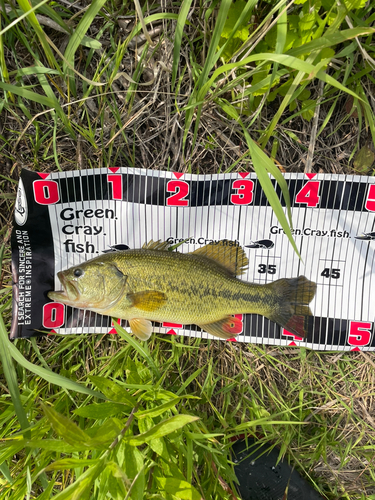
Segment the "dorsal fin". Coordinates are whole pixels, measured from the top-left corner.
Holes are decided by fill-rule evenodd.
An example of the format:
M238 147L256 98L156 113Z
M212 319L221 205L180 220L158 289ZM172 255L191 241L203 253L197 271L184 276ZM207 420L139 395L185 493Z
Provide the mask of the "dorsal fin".
M152 240L151 240L147 243L145 243L143 244L142 249L164 250L166 250L170 247L170 243L166 242L161 242L163 241L159 240L155 242Z
M222 240L214 244L209 244L194 251L192 254L204 256L215 261L228 270L232 274L236 276L244 274L248 267L248 259L243 249L235 242L227 240Z

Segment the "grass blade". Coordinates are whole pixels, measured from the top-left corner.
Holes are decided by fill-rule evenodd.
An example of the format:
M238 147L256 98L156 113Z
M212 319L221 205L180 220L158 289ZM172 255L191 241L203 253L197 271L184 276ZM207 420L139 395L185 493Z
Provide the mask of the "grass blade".
M254 169L264 192L273 210L298 257L301 258L291 232L292 222L290 197L287 184L282 174L272 161L252 139L234 107L227 103L221 102L222 109L226 112L240 124L242 128L253 164ZM289 223L276 192L267 172L269 172L276 180L282 191L288 213Z
M74 57L77 50L82 41L82 40L93 21L95 17L106 2L108 0L94 0L91 4L79 23L76 29L72 35L65 51L64 56L70 64L74 67ZM71 75L71 88L75 95L75 84L72 73L68 66L64 62L63 69L64 73Z
M176 30L175 33L174 45L173 56L172 75L172 79L171 88L174 89L177 72L180 56L180 51L182 39L183 32L186 21L187 16L192 2L192 0L183 0L178 17Z
M13 403L15 412L20 423L21 429L29 429L29 423L21 401L16 372L13 364L12 357L7 347L7 343L10 343L8 339L6 328L1 314L0 317L0 358L3 368L4 374ZM26 437L30 437L29 431L25 433Z
M65 389L85 394L102 399L106 399L102 393L92 390L80 384L60 375L55 373L51 370L38 366L26 360L20 351L8 340L4 325L1 319L0 328L0 336L2 343L1 355L3 355L5 352L18 363L26 369L50 383L57 385Z
M150 354L146 343L146 347L144 347L136 340L124 329L118 324L116 320L113 320L114 326L118 334L125 340L148 362L149 366L152 370L157 378L160 378L161 375L152 358Z
M35 31L43 48L48 61L51 67L54 68L59 69L59 66L46 40L44 32L35 14L34 10L47 2L44 0L39 4L33 7L29 4L31 3L27 0L18 0L19 5L28 18L28 20Z

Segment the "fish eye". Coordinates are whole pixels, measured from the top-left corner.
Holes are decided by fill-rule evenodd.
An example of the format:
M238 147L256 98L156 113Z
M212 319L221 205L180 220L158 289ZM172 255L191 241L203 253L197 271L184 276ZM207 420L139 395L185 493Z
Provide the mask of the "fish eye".
M76 268L74 271L74 276L79 277L83 275L84 273L84 271L80 268Z

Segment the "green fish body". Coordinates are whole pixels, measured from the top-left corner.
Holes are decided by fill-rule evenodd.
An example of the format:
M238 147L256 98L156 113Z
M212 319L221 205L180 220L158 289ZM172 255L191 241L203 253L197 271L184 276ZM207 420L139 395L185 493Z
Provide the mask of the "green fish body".
M107 253L57 274L64 288L64 292L49 292L49 297L54 300L75 307L88 309L101 314L128 320L133 333L143 340L147 340L152 332L151 321L185 324L195 324L213 335L227 339L241 332L242 323L232 315L255 313L269 318L299 336L305 336L305 317L311 314L308 305L315 295L316 285L302 276L290 279L281 279L269 284L261 285L241 281L235 277L244 273L249 262L242 248L224 239L216 245L209 245L187 254L168 251L168 243L152 242L140 249Z

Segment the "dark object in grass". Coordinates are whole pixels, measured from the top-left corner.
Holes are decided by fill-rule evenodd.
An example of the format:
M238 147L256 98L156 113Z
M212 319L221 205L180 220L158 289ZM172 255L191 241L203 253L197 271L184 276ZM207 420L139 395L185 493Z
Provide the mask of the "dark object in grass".
M236 441L232 448L235 471L239 484L237 488L243 500L321 500L323 499L300 475L297 471L292 469L290 465L285 461L281 461L277 464L279 450L275 449L268 452L268 445L261 446L257 445L257 440L249 438L246 445L245 441Z

